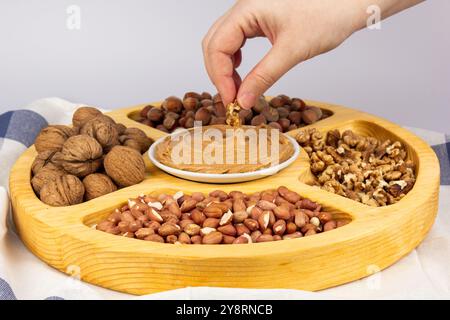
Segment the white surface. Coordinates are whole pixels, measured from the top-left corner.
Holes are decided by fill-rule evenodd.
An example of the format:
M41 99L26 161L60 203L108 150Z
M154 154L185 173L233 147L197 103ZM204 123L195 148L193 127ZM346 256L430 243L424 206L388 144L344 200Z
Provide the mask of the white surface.
M128 0L38 0L1 0L0 5L0 111L21 107L30 101L47 96L60 96L72 101L80 101L110 109L159 100L173 94L180 95L189 90L214 90L205 72L201 50L201 40L213 22L233 4L235 0ZM448 60L450 56L450 0L429 0L420 5L383 22L381 30L365 30L356 34L338 49L298 66L278 82L267 94L283 93L308 99L341 104L376 114L401 124L443 132L449 132L450 106L450 64ZM270 47L266 39L248 40L243 52L243 63L239 70L244 75ZM67 7L74 4L81 8L81 30L66 29Z
M294 148L294 154L287 160L274 166L252 172L239 173L223 174L217 174L196 172L186 171L167 166L158 161L155 155L157 145L163 142L167 137L162 137L153 143L150 148L148 154L151 162L160 169L168 173L181 178L193 181L209 183L232 183L249 181L264 178L273 175L277 173L291 164L298 158L300 151L300 147L292 137L285 135L285 136L291 143ZM174 133L173 135L179 135L179 133Z

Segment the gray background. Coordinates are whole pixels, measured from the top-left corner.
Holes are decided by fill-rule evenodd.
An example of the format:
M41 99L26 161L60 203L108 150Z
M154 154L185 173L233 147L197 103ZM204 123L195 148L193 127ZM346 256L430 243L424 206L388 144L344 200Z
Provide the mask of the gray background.
M200 42L209 27L233 2L229 0L203 0L189 1L159 0L150 1L138 0L119 1L93 0L0 0L0 112L20 107L38 98L56 96L75 102L82 102L107 108L117 108L161 99L172 94L179 95L190 90L214 90L204 70ZM285 93L294 96L343 104L379 115L401 124L449 132L450 108L450 61L450 0L428 0L427 2L383 22L381 30L365 30L356 34L338 49L296 67L269 90L269 94ZM270 47L266 39L257 39L248 42L243 52L245 61L239 71L244 75ZM81 7L81 31L71 31L66 28L66 9L71 3Z

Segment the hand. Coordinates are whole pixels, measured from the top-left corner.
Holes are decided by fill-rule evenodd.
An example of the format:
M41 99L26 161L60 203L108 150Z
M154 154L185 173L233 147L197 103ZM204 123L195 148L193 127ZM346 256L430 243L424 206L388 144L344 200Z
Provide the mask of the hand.
M354 32L364 27L368 16L366 10L369 5L379 3L384 18L407 7L420 2L420 0L304 0L240 0L224 15L213 25L202 42L206 70L221 96L225 105L237 99L239 104L244 108L249 109L254 105L257 98L261 95L289 70L299 63L315 56L333 49L339 45ZM246 39L256 37L267 37L273 46L270 50L242 81L236 70L240 65L242 58L241 48L244 46Z

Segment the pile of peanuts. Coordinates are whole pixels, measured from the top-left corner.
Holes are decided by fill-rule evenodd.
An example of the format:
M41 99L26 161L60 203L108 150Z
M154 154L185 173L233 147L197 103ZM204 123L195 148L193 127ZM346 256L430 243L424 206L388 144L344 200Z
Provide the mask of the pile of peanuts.
M97 230L126 237L164 243L181 244L243 244L294 239L332 230L351 222L347 219L336 220L331 213L323 211L321 205L307 199L302 198L299 194L282 186L275 190L267 190L248 195L239 191L233 191L229 193L219 190L214 191L207 195L197 192L187 195L180 191L173 195L163 194L156 196L142 195L134 199L129 199L127 204L111 213L107 218L96 225Z
M221 97L217 94L213 96L206 92L200 94L195 92L187 92L182 99L172 96L165 99L160 108L150 105L144 107L140 112L138 121L144 124L165 132L172 132L178 128L192 128L195 121L199 121L204 126L222 124L226 124L226 107L223 103ZM296 98L291 98L285 95L279 95L267 101L262 95L257 101L254 107L249 110L240 109L239 113L239 117L241 125L248 125L257 126L266 124L283 132L290 131L316 122L329 116L331 113L314 106L308 106L302 99Z

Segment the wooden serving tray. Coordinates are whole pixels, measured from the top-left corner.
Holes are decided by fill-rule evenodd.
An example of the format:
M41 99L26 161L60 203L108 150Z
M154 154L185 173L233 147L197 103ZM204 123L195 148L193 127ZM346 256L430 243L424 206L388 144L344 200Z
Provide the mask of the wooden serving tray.
M312 101L306 103L331 111L333 115L310 126L324 132L333 129L351 129L358 133L383 139L399 140L407 147L408 155L416 164L417 180L413 189L397 204L376 209L306 184L312 177L306 152L302 151L300 156L292 165L273 176L250 182L225 185L203 184L175 178L157 169L146 158L147 176L143 182L84 203L68 207L51 207L41 202L33 192L30 182L31 165L37 153L33 145L17 161L10 173L10 192L15 222L23 242L37 256L51 266L68 274L79 269L81 280L115 290L135 294L146 294L189 286L207 286L253 288L280 288L310 290L320 290L362 278L391 265L415 248L423 239L434 222L438 206L439 164L434 152L425 142L410 132L381 118L340 106ZM207 193L216 189L228 191L237 190L249 193L283 185L323 205L326 210L335 213L337 217L352 218L350 224L332 231L298 239L243 245L178 245L157 243L121 237L95 230L91 227L104 218L113 210L140 194L183 191L187 193L197 191ZM145 105L139 105L109 113L117 122L142 129L154 140L166 134L132 120ZM300 129L288 133L294 137Z

